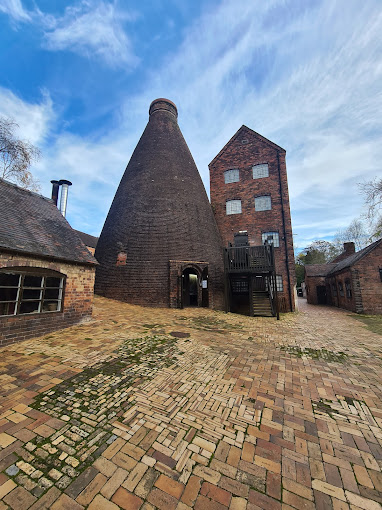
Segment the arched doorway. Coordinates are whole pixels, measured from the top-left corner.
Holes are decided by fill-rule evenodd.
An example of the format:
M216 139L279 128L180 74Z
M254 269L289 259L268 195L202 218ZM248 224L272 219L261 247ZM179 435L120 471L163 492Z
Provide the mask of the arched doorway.
M199 306L199 275L195 268L186 268L182 274L182 303L183 307L195 307Z

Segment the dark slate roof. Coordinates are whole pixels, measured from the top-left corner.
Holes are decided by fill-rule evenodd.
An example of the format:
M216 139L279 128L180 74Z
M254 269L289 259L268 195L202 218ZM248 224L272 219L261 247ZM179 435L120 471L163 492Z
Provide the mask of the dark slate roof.
M98 240L98 237L93 236L77 230L75 230L83 242L87 247L96 248Z
M382 239L380 239L361 250L355 253L335 264L333 268L331 268L327 274L332 274L336 272L340 271L348 267L352 266L362 258L369 253L380 244L382 243Z
M87 249L76 232L71 227L51 200L33 192L23 189L0 178L0 249L47 258L53 258L83 264L96 264L97 262Z
M330 270L336 266L336 264L332 264L330 263L328 264L314 264L306 265L305 268L305 275L309 277L311 277L326 276L329 272Z

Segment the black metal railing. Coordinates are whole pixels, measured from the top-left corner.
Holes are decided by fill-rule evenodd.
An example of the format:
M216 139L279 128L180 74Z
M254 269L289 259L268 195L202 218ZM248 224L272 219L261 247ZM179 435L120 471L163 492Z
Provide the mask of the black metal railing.
M242 272L253 273L264 273L273 271L274 266L273 247L272 245L263 245L261 246L253 246L233 247L225 248L224 252L225 270L230 273L238 273Z

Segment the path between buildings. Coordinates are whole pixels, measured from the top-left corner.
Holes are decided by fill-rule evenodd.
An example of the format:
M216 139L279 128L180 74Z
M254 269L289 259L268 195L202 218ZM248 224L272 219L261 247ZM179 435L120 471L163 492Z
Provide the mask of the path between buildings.
M382 339L344 311L332 308L308 306L302 299L300 313L283 315L279 322L272 318L251 318L198 309L176 310L142 308L96 297L93 322L0 349L0 450L0 509L78 509L101 510L122 509L208 510L305 509L381 509L382 497Z

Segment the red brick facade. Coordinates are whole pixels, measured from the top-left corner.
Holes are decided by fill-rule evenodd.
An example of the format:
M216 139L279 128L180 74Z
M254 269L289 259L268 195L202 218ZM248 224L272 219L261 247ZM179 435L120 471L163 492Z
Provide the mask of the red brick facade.
M282 276L283 284L283 289L279 294L279 300L284 311L293 311L295 306L294 297L295 274L293 244L285 155L285 150L243 125L234 136L209 165L211 202L224 247L233 242L235 233L239 231L247 231L250 246L263 245L262 235L266 232L277 232L279 236L279 247L275 247L275 254L276 274ZM255 197L271 196L271 209L264 211L255 211ZM226 204L227 200L241 200L241 213L226 215ZM260 178L253 178L253 165L268 164L269 176ZM231 169L239 169L239 181L226 184L224 172Z
M6 316L0 316L0 347L19 341L43 335L59 329L68 327L79 322L83 319L91 316L95 269L94 265L85 265L56 261L29 256L23 256L4 252L0 252L0 269L9 268L9 272L18 268L23 268L32 274L35 269L42 273L40 269L57 272L64 279L62 311Z
M326 291L326 304L346 309L356 313L373 314L382 314L382 283L381 279L382 265L382 240L361 251L348 256L349 264L346 263L346 259L340 256L335 259L335 263L327 264L327 274L318 276L305 274L305 280L307 292L307 301L311 304L325 304L319 302L319 296L318 287L325 287ZM342 262L342 266L336 271L336 262ZM320 264L319 269L325 266ZM312 272L313 265L310 269Z

